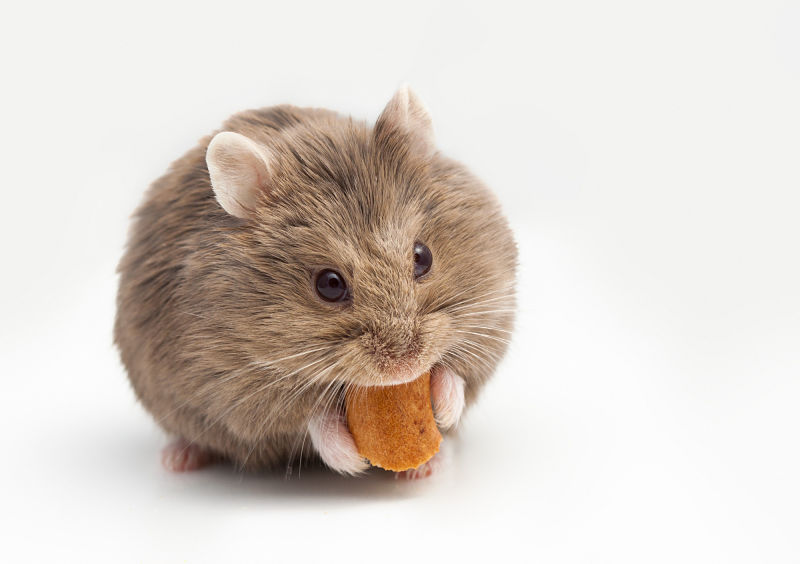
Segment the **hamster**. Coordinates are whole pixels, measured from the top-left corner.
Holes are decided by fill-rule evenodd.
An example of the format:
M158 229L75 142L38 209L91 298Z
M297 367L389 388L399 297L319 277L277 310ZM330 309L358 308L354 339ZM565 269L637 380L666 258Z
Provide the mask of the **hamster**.
M177 439L161 454L164 465L174 471L193 470L220 459L247 471L320 461L336 472L355 476L369 466L358 454L343 415L343 395L352 386L384 386L410 381L430 369L433 413L442 430L452 429L475 399L507 350L514 320L517 252L513 235L495 197L465 167L436 151L429 112L406 86L392 98L373 126L330 111L284 105L234 114L215 135L204 138L151 186L135 215L121 262L114 338L136 396L162 428Z

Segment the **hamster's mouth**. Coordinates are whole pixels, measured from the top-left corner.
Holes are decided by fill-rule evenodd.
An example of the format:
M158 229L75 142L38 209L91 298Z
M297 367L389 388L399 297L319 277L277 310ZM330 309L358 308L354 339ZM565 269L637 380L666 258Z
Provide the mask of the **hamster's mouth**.
M437 368L436 364L430 366L426 369L422 369L422 365L419 364L415 366L405 366L399 367L381 374L380 381L368 385L368 386L383 387L395 386L412 382L416 380L426 373L430 373Z

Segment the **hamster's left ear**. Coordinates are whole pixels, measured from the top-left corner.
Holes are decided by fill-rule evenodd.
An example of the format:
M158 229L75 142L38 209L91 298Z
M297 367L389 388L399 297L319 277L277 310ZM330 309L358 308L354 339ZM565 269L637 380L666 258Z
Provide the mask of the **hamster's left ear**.
M404 136L410 144L410 148L415 152L426 157L431 156L436 150L431 117L427 109L417 96L405 85L398 90L382 112L375 125L374 133L376 140L380 143L385 143L400 135Z
M269 193L271 176L270 167L271 156L268 150L244 135L232 132L222 132L215 135L208 147L206 154L206 161L213 190L217 200L224 210L234 216L245 219L253 217L255 208L260 198Z

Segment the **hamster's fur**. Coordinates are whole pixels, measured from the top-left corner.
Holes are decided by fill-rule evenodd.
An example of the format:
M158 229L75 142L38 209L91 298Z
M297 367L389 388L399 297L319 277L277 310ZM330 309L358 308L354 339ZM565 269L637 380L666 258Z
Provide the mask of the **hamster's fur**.
M383 385L407 381L427 370L453 376L437 384L447 389L434 399L438 420L453 425L464 405L470 405L505 353L514 320L516 249L512 234L495 198L465 167L435 151L429 114L413 93L403 88L394 96L373 127L327 110L279 106L238 113L225 122L218 135L204 138L152 185L135 215L120 270L115 339L137 397L159 424L198 452L250 469L284 466L297 459L322 460L339 472L354 473L362 468L337 461L314 420L327 413L337 419L344 390L352 386ZM342 303L327 303L315 293L315 276L325 268L340 272L349 289L349 298ZM414 279L412 250L418 241L430 248L433 260L429 273ZM497 144L476 138L492 151Z

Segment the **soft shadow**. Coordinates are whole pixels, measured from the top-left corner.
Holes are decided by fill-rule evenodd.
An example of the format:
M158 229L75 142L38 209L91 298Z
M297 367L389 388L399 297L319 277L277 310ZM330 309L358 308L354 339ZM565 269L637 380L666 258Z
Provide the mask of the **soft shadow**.
M422 495L438 482L438 476L416 481L395 478L394 473L375 468L358 477L346 477L335 474L320 465L295 467L289 476L285 469L253 473L241 472L229 464L219 464L195 472L176 474L168 472L160 465L160 451L168 440L149 429L110 429L106 427L81 434L80 444L74 445L73 455L92 460L93 471L100 471L108 485L122 489L149 489L159 499L193 503L220 503L226 505L279 505L286 508L300 508L324 502L330 504L410 499Z

